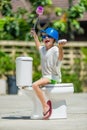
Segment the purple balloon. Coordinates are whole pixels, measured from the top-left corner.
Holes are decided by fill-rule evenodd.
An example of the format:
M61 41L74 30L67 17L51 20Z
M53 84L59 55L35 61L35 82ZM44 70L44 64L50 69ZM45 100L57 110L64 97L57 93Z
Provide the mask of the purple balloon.
M42 15L43 14L44 8L42 6L38 6L36 10L36 12L38 15Z

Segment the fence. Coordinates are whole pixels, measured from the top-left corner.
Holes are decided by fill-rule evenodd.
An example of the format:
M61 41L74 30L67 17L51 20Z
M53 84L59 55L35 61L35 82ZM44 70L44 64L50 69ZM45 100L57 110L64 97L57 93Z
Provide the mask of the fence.
M87 48L87 42L80 42L76 41L78 42L70 42L65 45L64 50L64 58L62 67L65 69L70 69L70 73L71 73L76 70L74 70L75 68L75 60L78 59L80 60L78 61L80 61L78 65L82 66L81 67L80 73L81 79L84 75L84 78L86 74L87 76L87 69L86 65L87 61L86 63L83 62L83 58L86 58L87 56L87 55L84 55L82 51L82 48ZM21 41L23 42L15 41L0 41L0 49L9 54L14 56L16 54L22 55L26 55L32 52L34 53L32 48L35 46L33 42L25 42Z

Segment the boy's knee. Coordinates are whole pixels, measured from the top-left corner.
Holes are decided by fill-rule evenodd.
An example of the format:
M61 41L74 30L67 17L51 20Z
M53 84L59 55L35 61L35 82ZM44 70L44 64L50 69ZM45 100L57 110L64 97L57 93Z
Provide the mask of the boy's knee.
M32 87L34 90L37 89L38 85L35 83L33 83Z

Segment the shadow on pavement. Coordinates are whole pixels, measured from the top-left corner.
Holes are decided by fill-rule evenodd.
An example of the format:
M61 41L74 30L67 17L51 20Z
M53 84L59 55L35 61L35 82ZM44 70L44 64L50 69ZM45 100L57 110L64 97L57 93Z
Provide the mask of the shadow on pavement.
M2 119L8 119L12 120L10 119L15 120L21 120L19 119L27 120L31 119L30 116L26 116L16 117L13 116L9 117L2 117Z

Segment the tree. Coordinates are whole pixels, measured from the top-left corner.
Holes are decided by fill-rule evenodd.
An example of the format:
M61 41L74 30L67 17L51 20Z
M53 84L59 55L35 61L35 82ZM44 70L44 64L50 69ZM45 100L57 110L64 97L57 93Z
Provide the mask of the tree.
M58 7L54 7L52 1L53 0L29 0L30 3L31 1L31 5L32 7L31 12L29 12L25 9L19 8L15 13L12 11L11 0L0 0L0 11L3 16L4 17L0 19L0 39L5 40L32 40L32 38L29 32L30 32L30 30L33 26L36 21L37 16L36 11L35 13L37 7L40 5L44 7L44 15L46 15L48 19L47 22L41 23L41 20L39 25L37 28L37 32L38 30L38 29L42 29L47 27L48 25L53 27L59 30L60 34L68 34L70 40L74 39L74 33L76 32L81 33L85 32L84 31L81 27L78 19L82 17L85 11L87 11L87 0L78 0L80 1L76 4L74 6L72 0L68 0L70 5L68 9L65 9L67 10ZM50 17L52 13L52 9L55 16L56 15L58 18L59 19L51 20L50 21ZM60 20L59 17L59 15L60 16ZM68 33L69 32L71 33Z
M44 5L42 6L49 5L51 4L51 0L40 1L40 0L38 2L35 0L30 1L32 0L29 1L32 2L33 10L32 8L31 12L29 12L25 9L21 8L18 8L18 9L15 13L12 11L11 0L4 0L6 1L1 0L0 3L0 10L3 17L0 20L0 39L3 40L31 40L32 38L30 34L30 30L33 26L34 23L37 16L35 12L37 6L40 5Z
M84 31L81 27L78 19L82 17L83 17L84 12L87 11L87 0L80 0L79 3L78 3L74 5L73 4L73 0L68 0L69 2L69 8L66 10L62 10L62 14L60 20L55 20L53 24L54 27L58 29L59 29L59 31L63 33L67 33L69 37L69 40L73 40L74 38L74 32L80 33L84 33Z

